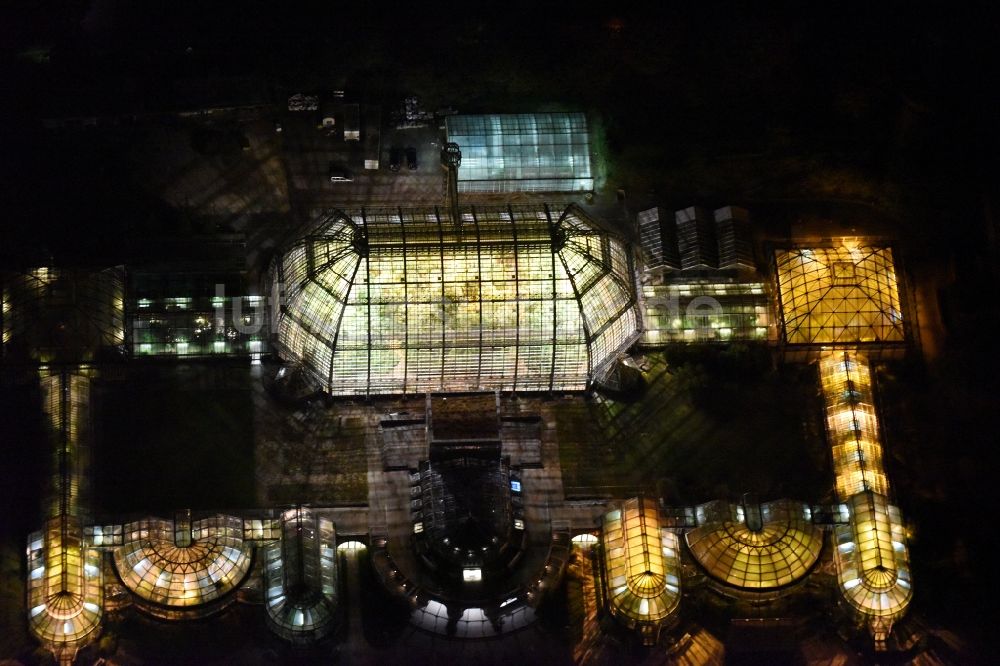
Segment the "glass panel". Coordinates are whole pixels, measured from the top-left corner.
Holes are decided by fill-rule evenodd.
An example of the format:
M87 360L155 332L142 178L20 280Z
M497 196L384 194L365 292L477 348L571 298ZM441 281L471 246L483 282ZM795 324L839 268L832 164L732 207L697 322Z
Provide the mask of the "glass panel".
M517 115L449 116L446 121L448 140L457 143L462 151L462 160L458 174L459 192L534 192L589 191L595 186L592 172L588 129L585 115L581 113L538 113Z
M903 342L905 338L896 273L891 249L887 247L861 246L781 250L775 253L786 343L795 344L820 344L888 342Z
M780 500L749 508L760 511L760 525L748 524L743 507L715 501L699 508L699 516L705 516L698 527L685 534L689 548L696 560L714 579L738 588L759 590L779 588L793 583L805 577L816 563L823 546L823 532L807 519L806 505L788 500Z
M218 515L191 522L189 535L184 525L178 525L176 534L174 522L153 518L128 523L124 527L124 544L114 550L114 563L123 583L141 602L144 609L159 617L174 618L188 615L201 616L210 610L196 608L225 598L242 582L252 561L252 546L243 541L244 527L242 519L231 516ZM219 609L224 604L213 604L211 611ZM185 539L176 538L179 533L184 533ZM185 615L184 610L194 611Z
M644 624L665 623L674 616L680 604L680 576L679 543L675 533L660 528L658 508L654 500L641 498L626 501L621 508L605 514L603 521L602 542L603 558L608 589L607 593L612 613L632 622Z
M336 395L481 390L578 390L637 338L638 319L626 247L571 206L559 219L535 207L483 207L464 214L458 227L442 211L413 209L370 210L351 218L339 212L288 251L278 265L276 278L295 276L296 281L277 285L286 294L286 306L278 315L278 347L286 359L297 359L328 392Z

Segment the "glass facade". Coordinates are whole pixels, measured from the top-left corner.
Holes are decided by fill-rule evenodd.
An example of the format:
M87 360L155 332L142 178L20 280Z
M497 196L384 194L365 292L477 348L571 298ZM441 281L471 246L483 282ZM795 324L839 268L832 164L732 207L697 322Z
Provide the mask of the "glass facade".
M43 530L30 534L28 542L27 571L28 621L31 632L44 646L58 651L67 650L72 651L96 638L103 616L103 585L100 553L95 549L83 547L77 524L69 524L59 516L47 521Z
M849 506L849 523L835 528L836 549L835 554L839 587L843 598L862 622L867 622L878 642L886 638L893 622L906 612L912 596L906 532L899 509L888 502L889 485L884 468L878 421L874 407L871 372L866 358L854 351L830 352L820 360L820 377L827 410L827 432L832 445L837 494Z
M625 244L596 225L575 205L556 215L544 207L478 207L454 221L443 211L406 209L364 211L352 217L339 212L324 220L313 232L289 248L274 267L275 300L283 304L272 321L279 352L285 360L301 362L326 391L334 395L474 391L491 389L532 391L582 390L639 337L630 256Z
M510 115L457 115L446 118L447 140L458 144L462 152L462 161L458 171L458 192L480 192L484 193L590 191L594 189L587 121L583 113L535 113Z
M245 275L237 270L195 271L187 270L171 271L153 266L143 266L129 272L128 309L128 329L129 351L133 357L181 356L189 357L248 356L259 359L268 339L266 307L262 296L248 294Z
M839 586L843 597L859 616L867 620L879 620L873 627L877 629L900 617L906 612L912 595L906 535L899 510L883 495L867 491L852 496L848 502L851 519L848 525L838 526L835 532L836 549L835 554Z
M781 250L776 251L776 264L784 340L787 344L805 345L877 343L903 343L905 336L896 271L891 248L876 246L843 246L817 248Z
M734 505L720 501L701 506L697 511L699 526L686 534L687 543L694 558L711 577L725 584L745 590L760 591L774 589L789 585L805 577L816 563L823 546L823 531L812 524L808 505L788 500L780 500L758 505Z
M82 273L43 268L3 277L4 360L35 361L52 460L40 530L28 535L26 579L27 627L42 645L65 657L99 636L103 614L118 607L110 587L105 600L104 565L114 570L141 610L165 619L201 618L224 608L244 583L255 592L261 583L268 626L293 644L313 641L331 633L338 612L336 532L331 521L308 509L193 519L189 516L85 526L90 389L102 351L132 347L137 355L259 354L269 315L277 349L335 396L497 390L543 391L584 389L640 336L630 248L573 206L556 213L543 205L470 207L456 220L440 209L381 209L334 213L289 247L273 266L274 310L265 314L262 297L136 297L123 306L122 269ZM841 524L830 525L837 590L853 618L883 640L913 599L906 527L892 500L874 395L874 373L858 346L905 342L895 270L888 247L845 247L778 251L776 256L785 342L818 346L802 353L823 353L818 365ZM681 594L680 530L691 555L718 591L763 593L796 584L816 568L825 540L807 505L785 499L762 504L715 502L686 510L683 521L662 516L655 501L634 498L603 516L599 555L609 613L648 638L678 617ZM644 286L645 342L769 339L772 330L765 284L700 273L694 278ZM456 504L454 494L437 483L409 491L415 541L434 541L470 515L444 514L437 507ZM511 477L504 462L492 487L477 486L498 532L511 528L520 539L526 522L508 496L522 503L520 478ZM491 607L465 609L458 632L491 636ZM416 613L444 634L456 614L434 599ZM488 557L464 567L467 582L489 581ZM448 442L444 418L425 421L430 442ZM509 616L534 617L510 596ZM255 552L260 558L259 577L249 575ZM260 325L252 335L236 330L239 325Z
M244 578L252 562L252 548L242 539L244 527L242 519L230 516L218 515L192 522L184 519L173 521L151 518L129 523L124 526L124 544L114 549L114 564L121 580L147 612L163 618L178 619L203 616L219 609L233 598L229 595Z
M263 300L260 296L238 296L234 297L177 297L133 299L130 303L129 329L132 356L245 356L260 355L267 337L266 318Z
M645 626L658 626L666 624L676 615L681 597L679 541L676 534L660 527L658 507L653 499L639 498L625 501L621 507L604 515L601 541L607 588L607 597L611 612L628 626L641 629Z

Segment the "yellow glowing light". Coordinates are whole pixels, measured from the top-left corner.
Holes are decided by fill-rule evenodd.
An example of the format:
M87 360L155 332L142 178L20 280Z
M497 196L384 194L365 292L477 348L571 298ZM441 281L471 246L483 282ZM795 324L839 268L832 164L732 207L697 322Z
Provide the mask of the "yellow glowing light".
M479 390L484 387L525 390L580 390L638 336L636 299L625 245L572 206L560 215L531 208L483 207L462 228L432 211L370 211L353 219L339 213L323 221L316 231L287 249L275 267L275 278L284 286L287 304L277 325L278 351L288 360L300 360L329 392L339 394Z
M680 581L679 542L675 534L660 528L657 503L648 499L633 499L625 502L621 508L604 515L602 532L604 563L607 574L608 596L612 613L629 623L662 623L671 618L677 611L680 601Z
M62 467L69 470L65 475L57 475L56 487L43 531L30 535L27 550L29 626L34 636L44 645L53 650L74 649L86 644L96 636L103 615L103 591L99 551L84 547L77 505L79 483L73 462L79 455L81 423L85 417L89 398L89 379L83 374L51 373L46 366L38 369L43 396L43 408L52 432L58 434L58 456L67 458L70 464Z
M848 247L779 250L776 255L779 288L786 342L793 344L855 344L859 342L901 342L906 339L902 323L899 291L893 256L890 247L860 246Z
M684 535L695 560L714 578L728 585L741 588L758 590L779 588L802 579L807 575L818 559L823 546L823 531L811 523L802 504L785 500L767 503L761 506L762 525L750 527L746 523L741 508L724 505L719 507L720 517L710 520Z
M156 614L160 607L181 607L202 605L224 598L245 577L250 565L251 547L243 541L243 520L229 516L218 515L193 522L191 526L191 542L181 547L176 540L174 522L157 519L148 519L126 524L124 532L124 544L114 549L114 563L123 582L139 599L154 603L143 607Z
M889 504L887 496L889 488L882 461L883 455L878 422L873 405L871 373L865 357L853 351L828 353L820 361L820 376L827 409L827 428L832 444L838 496L849 505L849 523L835 528L835 558L841 595L859 615L867 619L876 633L884 636L892 622L906 612L912 595L906 534L898 508Z

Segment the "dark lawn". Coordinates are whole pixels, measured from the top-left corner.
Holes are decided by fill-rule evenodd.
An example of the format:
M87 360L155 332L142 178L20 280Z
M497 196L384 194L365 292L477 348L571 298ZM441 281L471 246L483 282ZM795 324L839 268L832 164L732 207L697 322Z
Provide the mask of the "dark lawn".
M629 403L601 398L594 402L561 403L555 407L564 485L567 495L601 495L622 496L640 491L663 495L668 503L689 504L720 498L738 498L743 492L755 492L763 499L788 497L810 501L822 500L829 492L832 480L812 368L782 367L775 371L757 350L690 349L669 364L664 353L649 355L650 369L645 376L648 385L641 399Z
M97 417L101 431L94 452L94 485L95 507L100 511L113 514L168 513L180 508L207 509L232 509L255 506L254 469L253 409L248 368L213 366L184 366L135 369L125 382L103 386Z

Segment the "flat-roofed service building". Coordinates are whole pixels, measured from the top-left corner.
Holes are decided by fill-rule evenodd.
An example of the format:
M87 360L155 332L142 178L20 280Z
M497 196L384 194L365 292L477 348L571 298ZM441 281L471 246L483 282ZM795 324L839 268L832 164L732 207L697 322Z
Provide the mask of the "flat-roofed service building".
M458 170L458 191L473 193L536 192L576 192L594 190L594 182L587 121L584 113L534 113L522 114L458 115L446 118L447 140L458 144L462 152L462 163Z

